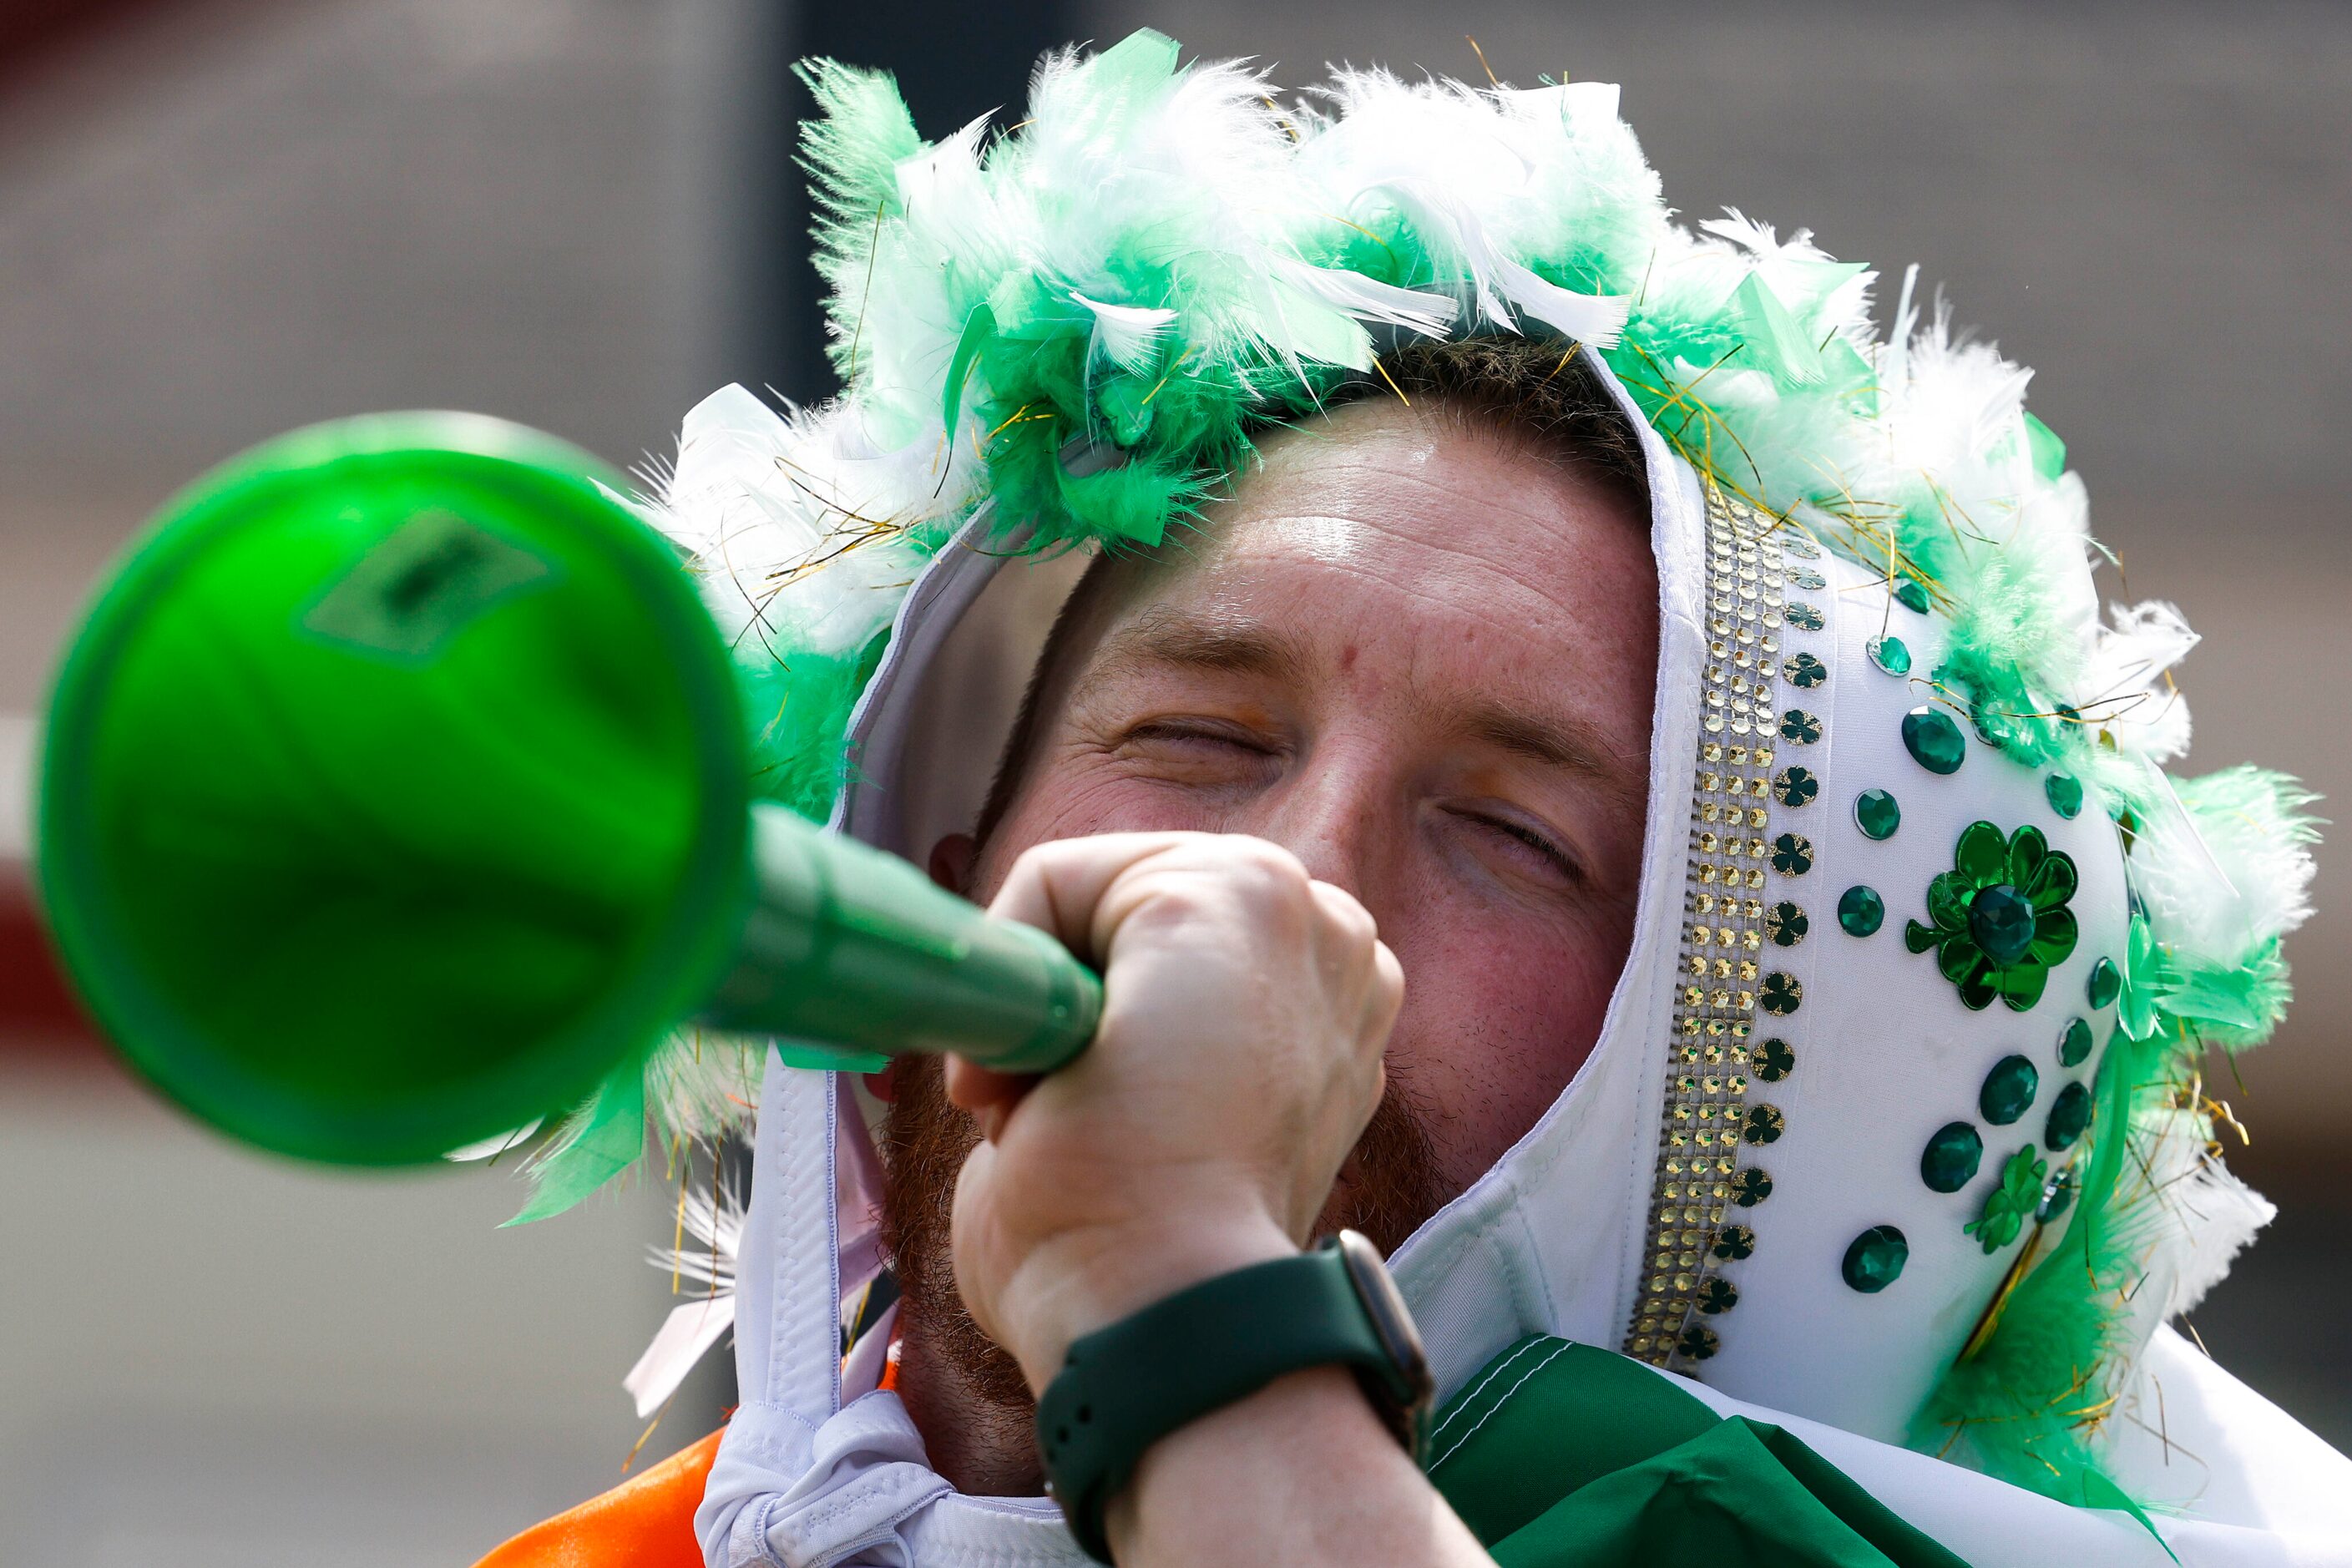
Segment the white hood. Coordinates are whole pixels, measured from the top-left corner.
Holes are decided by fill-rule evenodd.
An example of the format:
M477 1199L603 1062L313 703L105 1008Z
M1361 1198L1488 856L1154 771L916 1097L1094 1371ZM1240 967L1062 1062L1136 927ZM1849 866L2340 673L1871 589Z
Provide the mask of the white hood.
M2123 960L2128 902L2116 830L2095 808L2062 816L2039 773L1971 737L1958 772L1934 773L1906 748L1904 714L1939 702L1925 678L1942 655L1942 622L1893 603L1884 579L1718 504L1712 579L1708 498L1628 401L1651 470L1661 635L1640 910L1631 952L1594 1052L1539 1122L1484 1176L1420 1229L1391 1260L1449 1394L1514 1339L1537 1331L1619 1350L1693 1378L1710 1403L1789 1424L1833 1463L1963 1557L2008 1563L2166 1562L2143 1527L2121 1514L2070 1509L1895 1447L2037 1232L1989 1250L1967 1231L2018 1149L2050 1150L2050 1114L2068 1084L2089 1081L2099 1056L2064 1064L2060 1037L2077 1016L2105 1043L2115 1008L2089 994L2095 965ZM1049 1501L960 1498L929 1468L896 1394L873 1392L877 1358L841 1360L842 1307L874 1272L874 1153L850 1079L771 1064L758 1127L753 1194L737 1281L739 1405L698 1521L712 1563L1081 1562ZM2320 1512L2352 1479L2352 1466L2167 1333L2147 1357L2165 1376L2167 1444L2124 1441L2115 1462L2135 1492L2189 1510L2161 1527L2183 1563L2352 1563L2352 1547ZM915 859L980 798L994 748L956 755L956 781L924 724L983 706L1006 718L1027 663L997 648L988 702L974 698L968 614L1009 558L966 545L993 522L985 511L922 570L851 723L856 766L835 810L835 828ZM1931 952L1908 952L1903 936L1966 826L1985 819L2007 835L2031 824L2075 865L2077 941L2032 1008L1967 1008ZM1982 1165L1957 1192L1932 1191L1921 1173L1927 1142L1954 1122L1977 1130ZM1907 1253L1893 1283L1867 1293L1844 1278L1848 1249L1878 1226L1899 1230ZM2031 1104L2007 1121L1987 1079L2011 1056L2035 1068ZM1864 789L1893 794L1902 824L1888 838L1863 833L1853 803ZM1841 928L1841 899L1857 886L1880 894L1885 922L1865 936ZM1016 590L1034 647L1067 571ZM1742 879L1732 913L1700 912L1724 867ZM1912 656L1907 677L1874 661L1874 640L1891 632ZM1794 710L1819 738L1780 742L1774 733ZM1686 1181L1667 1160L1731 1160ZM1738 831L1717 820L1735 784L1744 785ZM1793 1065L1740 1058L1780 1041ZM1732 1225L1747 1233L1730 1258L1715 1245ZM1735 1128L1703 1155L1688 1138ZM1704 748L1751 747L1745 767Z

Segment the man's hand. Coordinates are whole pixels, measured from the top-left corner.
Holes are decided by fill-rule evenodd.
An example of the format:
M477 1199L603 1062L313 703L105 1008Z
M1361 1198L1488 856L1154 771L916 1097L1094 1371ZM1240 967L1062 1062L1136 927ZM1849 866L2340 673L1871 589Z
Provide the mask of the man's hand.
M1045 929L1104 971L1107 1006L1096 1042L1073 1066L1040 1080L1003 1077L951 1058L947 1092L978 1119L985 1138L967 1162L957 1189L951 1234L959 1287L974 1319L1017 1358L1034 1391L1052 1380L1072 1340L1211 1276L1297 1250L1382 1093L1382 1051L1402 999L1402 972L1364 909L1341 889L1311 879L1295 857L1260 839L1193 834L1129 834L1047 844L1024 855L991 909ZM1230 1558L1351 1568L1492 1568L1479 1545L1381 1423L1347 1370L1327 1366L1296 1373L1156 1442L1105 1513L1112 1551L1126 1568L1168 1568Z
M1382 1051L1402 997L1402 972L1364 909L1346 891L1313 879L1290 853L1257 838L1173 833L1114 835L1040 845L1017 860L991 912L1043 928L1104 972L1106 1005L1097 1039L1078 1062L1042 1080L1007 1077L951 1058L948 1096L976 1117L985 1138L962 1172L953 1210L953 1247L959 1288L977 1322L1016 1357L1034 1391L1055 1375L1070 1341L1203 1279L1296 1250L1305 1240L1343 1161L1377 1106L1383 1086Z

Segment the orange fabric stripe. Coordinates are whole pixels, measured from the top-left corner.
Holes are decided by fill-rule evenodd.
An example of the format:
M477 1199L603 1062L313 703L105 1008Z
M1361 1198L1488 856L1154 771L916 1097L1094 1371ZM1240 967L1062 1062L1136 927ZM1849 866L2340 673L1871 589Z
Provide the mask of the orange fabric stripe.
M703 1568L703 1557L692 1526L722 1433L723 1427L604 1494L515 1536L479 1562L476 1568Z

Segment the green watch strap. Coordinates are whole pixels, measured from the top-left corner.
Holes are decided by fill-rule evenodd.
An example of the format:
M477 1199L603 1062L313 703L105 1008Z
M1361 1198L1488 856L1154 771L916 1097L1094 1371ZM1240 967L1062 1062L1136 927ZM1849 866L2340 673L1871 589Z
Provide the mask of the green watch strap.
M1418 1460L1433 1390L1417 1333L1370 1242L1349 1231L1305 1254L1245 1268L1197 1284L1070 1344L1063 1368L1037 1403L1037 1433L1047 1475L1078 1543L1098 1561L1110 1562L1104 1512L1152 1443L1199 1417L1247 1396L1290 1372L1341 1363L1355 1368L1377 1407Z

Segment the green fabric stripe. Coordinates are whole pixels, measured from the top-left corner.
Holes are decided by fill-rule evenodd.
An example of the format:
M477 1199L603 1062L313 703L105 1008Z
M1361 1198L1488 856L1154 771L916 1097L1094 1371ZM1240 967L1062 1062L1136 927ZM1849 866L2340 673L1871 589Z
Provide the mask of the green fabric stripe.
M1966 1568L1960 1560L1900 1519L1787 1431L1744 1418L1724 1419L1664 1377L1622 1356L1554 1337L1523 1339L1493 1360L1441 1414L1432 1428L1430 1477L1503 1568L1644 1568L1675 1561L1719 1568Z

